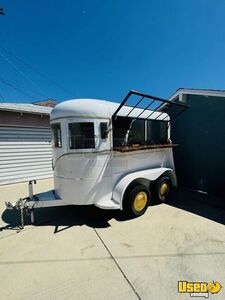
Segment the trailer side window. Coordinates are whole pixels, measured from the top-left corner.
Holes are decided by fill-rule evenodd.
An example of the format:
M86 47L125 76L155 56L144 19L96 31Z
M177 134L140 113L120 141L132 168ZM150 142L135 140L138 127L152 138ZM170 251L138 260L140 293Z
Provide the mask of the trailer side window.
M154 120L148 120L147 123L147 144L167 144L168 142L168 136L167 123L166 121Z
M52 124L51 128L52 126L53 138L53 144L55 148L61 148L62 146L61 130L61 126L60 123L54 123L56 124Z
M70 123L69 126L69 145L70 149L86 149L95 148L94 126L94 123L88 122L82 123L84 122L80 123Z

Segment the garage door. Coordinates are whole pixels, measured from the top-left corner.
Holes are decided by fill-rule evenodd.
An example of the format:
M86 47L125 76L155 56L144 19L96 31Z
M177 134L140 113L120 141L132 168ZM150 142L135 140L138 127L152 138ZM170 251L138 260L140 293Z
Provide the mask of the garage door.
M51 130L47 128L36 128L14 127L6 127L0 126L0 185L11 183L26 181L33 179L41 179L48 178L53 176L52 167L52 157L51 134Z

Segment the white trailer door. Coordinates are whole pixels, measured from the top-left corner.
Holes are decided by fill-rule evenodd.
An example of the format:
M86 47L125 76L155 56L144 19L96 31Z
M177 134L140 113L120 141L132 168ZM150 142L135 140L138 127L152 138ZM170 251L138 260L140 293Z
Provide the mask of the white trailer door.
M50 128L15 127L0 126L0 185L25 181L28 181L32 179L41 179L48 178L53 176L52 165L52 155L51 132Z

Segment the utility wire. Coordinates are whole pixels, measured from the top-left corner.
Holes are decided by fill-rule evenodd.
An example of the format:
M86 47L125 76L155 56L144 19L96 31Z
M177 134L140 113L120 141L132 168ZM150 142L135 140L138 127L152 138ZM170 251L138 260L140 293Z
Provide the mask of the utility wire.
M4 79L1 75L0 77L0 81L4 84L10 87L23 94L29 97L29 98L33 98L33 99L37 100L37 97L35 97L31 95L26 92L23 91L15 86L14 83L10 82L9 81Z
M66 88L62 86L55 81L51 79L44 74L39 71L31 65L20 58L11 52L6 49L2 47L0 47L0 49L1 49L7 53L7 54L21 62L29 68L38 74L46 80L47 80L65 92L71 97L71 96L73 93Z
M5 60L7 62L19 73L26 79L32 83L34 85L40 90L42 89L30 78L22 71L6 56L0 51L0 54ZM35 92L39 94L43 97L43 96L48 98L52 98L50 97L46 94L41 92L41 93L36 91Z
M41 91L36 90L36 89L32 91L36 94L42 95L40 96L42 97L52 98L44 93L42 93L41 89L36 83L17 67L13 61L9 59L6 54L5 54L0 51L0 56L6 60L11 66L25 78L28 80L40 90ZM7 85L23 94L32 98L36 100L37 100L36 98L18 88L16 85L11 82L11 83L3 78L2 76L1 79L2 77L1 81L6 85ZM4 102L5 100L2 93L0 93L0 97ZM2 49L6 52L8 51L6 49ZM8 36L5 31L6 38ZM0 12L3 11L0 7Z

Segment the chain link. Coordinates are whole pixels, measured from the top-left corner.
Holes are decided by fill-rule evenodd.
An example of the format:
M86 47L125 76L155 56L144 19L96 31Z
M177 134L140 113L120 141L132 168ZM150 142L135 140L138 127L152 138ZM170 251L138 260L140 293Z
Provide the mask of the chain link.
M24 230L24 215L25 203L23 199L19 199L16 205L20 212L20 225L18 231L17 229L18 234L23 228Z

